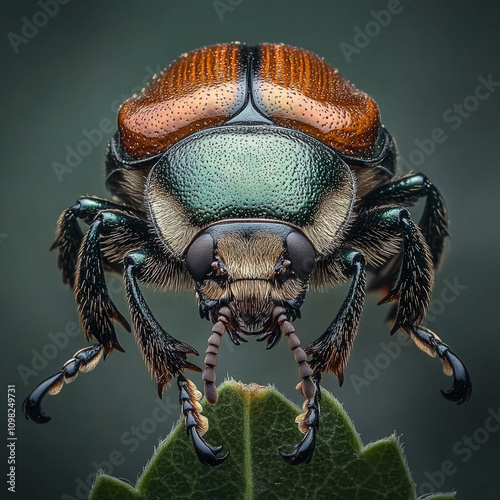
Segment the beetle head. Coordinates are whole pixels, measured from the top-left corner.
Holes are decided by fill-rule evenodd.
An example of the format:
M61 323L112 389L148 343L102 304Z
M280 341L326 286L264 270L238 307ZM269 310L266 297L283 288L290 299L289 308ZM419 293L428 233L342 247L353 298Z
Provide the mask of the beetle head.
M262 338L278 331L279 327L272 315L274 307L278 305L283 306L292 319L299 315L299 307L303 303L308 287L309 276L314 268L316 255L313 246L305 236L298 230L280 223L246 222L223 223L212 226L200 233L191 244L186 253L186 263L188 271L196 283L202 316L216 318L221 307L227 306L232 313L228 328L233 339L242 334L260 334Z

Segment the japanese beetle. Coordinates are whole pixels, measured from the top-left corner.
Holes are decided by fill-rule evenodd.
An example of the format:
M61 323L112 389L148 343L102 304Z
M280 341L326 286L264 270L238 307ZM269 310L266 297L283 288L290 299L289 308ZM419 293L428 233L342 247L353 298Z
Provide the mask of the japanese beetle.
M396 150L392 137L380 121L379 110L373 99L355 88L322 59L305 50L277 44L263 44L253 47L235 43L209 46L181 56L135 96L123 103L118 115L118 133L111 139L106 156L107 185L113 201L86 196L61 214L53 249L57 249L64 282L73 288L85 337L98 343L78 351L57 374L42 382L24 402L26 416L39 424L49 421L40 406L45 394L55 394L81 371L88 371L113 350L121 350L112 321L133 332L160 394L173 376L177 378L183 415L199 459L214 467L227 457L201 439L208 423L201 413L200 394L184 374L185 370L202 371L187 359L188 354L199 355L193 347L172 337L157 322L140 292L139 282L173 290L195 289L201 317L213 323L202 376L207 402L216 404L215 368L222 334L227 333L236 345L252 335L272 348L284 334L298 367L306 409L298 420L304 438L284 460L294 465L311 460L319 421L321 372L334 372L342 385L343 371L352 347L364 301L367 269L374 273L371 289L384 293L381 303L395 302L390 318L394 321L392 334L401 328L424 351L443 360L445 373L453 376L453 387L442 395L461 404L470 397L471 385L467 370L456 355L433 332L421 325L429 306L435 268L439 267L448 226L445 204L439 192L424 174L396 175ZM322 335L302 350L292 322L298 318L309 287L327 288L352 279L350 289L336 317ZM105 282L105 271L122 273L132 321L132 329L110 299ZM414 224L407 209L421 198L426 199L420 224ZM91 226L83 235L78 219Z

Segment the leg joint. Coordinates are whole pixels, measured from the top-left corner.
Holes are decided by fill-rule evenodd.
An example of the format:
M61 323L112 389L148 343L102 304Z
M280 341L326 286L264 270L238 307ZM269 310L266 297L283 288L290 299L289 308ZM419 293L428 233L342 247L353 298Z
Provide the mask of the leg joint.
M139 271L143 266L146 260L146 255L144 251L140 250L136 250L131 252L130 252L125 256L124 261L124 265L126 269L134 270Z
M363 255L357 250L349 248L344 251L343 256L343 261L349 276L353 274L357 271L366 266L366 261Z
M107 230L118 227L125 226L129 222L130 218L129 216L118 210L105 210L99 212L96 216L94 220L97 221L102 221L103 225L103 229Z

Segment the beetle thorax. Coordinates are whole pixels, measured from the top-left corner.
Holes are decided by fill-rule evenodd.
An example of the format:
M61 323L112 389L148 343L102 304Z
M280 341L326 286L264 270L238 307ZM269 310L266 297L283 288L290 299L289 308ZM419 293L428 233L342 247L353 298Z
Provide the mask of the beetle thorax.
M217 240L216 259L213 264L216 276L205 281L201 288L203 295L209 300L214 300L229 307L232 314L233 328L244 333L260 333L274 329L271 319L273 308L278 304L285 304L303 296L307 290L307 282L291 275L286 266L290 263L284 257L285 250L282 238L271 232L257 232L250 235L243 235L235 233L224 234Z

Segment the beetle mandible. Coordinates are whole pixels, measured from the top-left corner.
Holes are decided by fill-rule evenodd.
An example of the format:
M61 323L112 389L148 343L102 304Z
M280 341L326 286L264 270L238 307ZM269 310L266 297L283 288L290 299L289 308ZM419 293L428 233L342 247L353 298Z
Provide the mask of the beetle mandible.
M114 320L132 332L161 394L171 379L176 377L185 424L199 459L209 466L219 465L227 456L201 438L208 426L199 403L201 395L183 372L202 370L186 359L188 354L199 355L193 347L174 338L161 327L146 303L138 282L172 290L195 289L201 317L213 322L202 375L206 400L213 405L217 402L215 370L222 335L227 334L236 345L252 335L272 348L284 334L297 362L305 411L298 419L303 438L283 459L290 464L308 463L312 456L319 422L321 373L335 373L340 384L358 327L365 296L367 269L374 274L370 289L384 293L380 303L394 302L390 318L393 322L392 333L402 329L424 351L443 360L445 373L453 376L453 387L442 395L461 404L470 397L471 385L467 370L458 357L432 331L421 325L429 306L435 269L440 265L448 224L446 207L438 190L423 173L396 175L396 144L382 123L376 102L342 77L338 71L310 52L281 44L263 44L253 47L233 42L206 47L182 55L140 92L124 103L118 113L118 129L106 152L106 183L113 201L86 195L60 216L54 245L64 282L73 288L84 335L96 344L78 351L58 373L41 383L24 402L26 417L41 424L51 419L40 409L44 395L56 393L79 373L93 369L101 357L121 348L114 329ZM351 284L341 308L325 332L303 350L293 325L309 288L327 288L350 280ZM105 280L105 272L122 273L133 328L110 300ZM425 197L425 206L419 224L413 222L407 209ZM90 225L83 235L78 220Z

